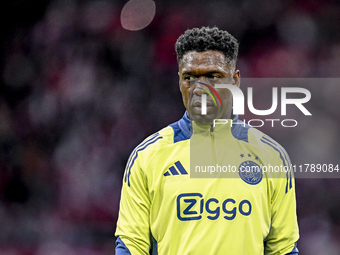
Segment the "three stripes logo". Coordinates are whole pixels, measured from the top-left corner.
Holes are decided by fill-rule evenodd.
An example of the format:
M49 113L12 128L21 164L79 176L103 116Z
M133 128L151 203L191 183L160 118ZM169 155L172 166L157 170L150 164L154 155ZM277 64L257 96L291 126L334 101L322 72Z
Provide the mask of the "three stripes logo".
M179 175L186 175L188 174L184 167L183 166L180 162L181 161L178 161L174 163L174 166L172 166L163 174L164 176Z

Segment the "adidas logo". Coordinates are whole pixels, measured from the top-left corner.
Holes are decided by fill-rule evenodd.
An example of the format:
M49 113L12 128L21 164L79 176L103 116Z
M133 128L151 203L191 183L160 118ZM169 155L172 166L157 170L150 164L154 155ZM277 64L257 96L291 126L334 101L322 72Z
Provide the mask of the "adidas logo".
M176 166L171 166L168 171L167 171L163 174L164 176L177 175L186 175L188 174L184 167L183 166L180 162L181 161L178 161L173 164ZM177 166L177 170L176 168Z

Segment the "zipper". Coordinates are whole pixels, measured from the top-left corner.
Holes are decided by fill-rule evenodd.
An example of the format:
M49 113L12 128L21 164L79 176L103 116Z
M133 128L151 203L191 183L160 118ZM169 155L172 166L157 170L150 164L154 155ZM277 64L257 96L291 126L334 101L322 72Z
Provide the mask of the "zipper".
M216 166L216 154L215 147L214 134L214 130L213 126L211 126L210 131L210 136L212 151L212 162L213 160L212 165L215 166Z

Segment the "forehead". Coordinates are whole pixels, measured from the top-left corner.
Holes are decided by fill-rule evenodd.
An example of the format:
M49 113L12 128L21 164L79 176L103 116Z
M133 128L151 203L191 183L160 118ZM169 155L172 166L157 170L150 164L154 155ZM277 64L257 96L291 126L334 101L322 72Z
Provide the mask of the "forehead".
M189 71L199 69L216 69L216 68L225 70L225 71L229 70L227 62L225 57L223 53L218 51L215 51L209 50L207 51L201 52L191 51L187 53L183 56L181 63L180 61L179 69L182 71Z

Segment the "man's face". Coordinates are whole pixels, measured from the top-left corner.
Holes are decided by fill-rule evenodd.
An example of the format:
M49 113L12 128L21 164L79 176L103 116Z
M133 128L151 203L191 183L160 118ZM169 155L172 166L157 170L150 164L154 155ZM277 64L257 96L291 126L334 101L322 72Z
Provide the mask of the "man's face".
M240 86L240 75L239 71L234 71L234 63L227 63L225 56L222 52L209 50L202 52L190 51L184 55L182 60L179 65L179 84L182 95L184 105L188 112L190 119L194 121L201 126L212 125L214 119L231 119L232 103L232 93L226 88L215 89L220 97L222 105L215 94L210 87L214 87L214 84L232 84L238 87ZM201 114L201 109L202 95L207 94L207 102L206 115ZM209 91L211 95L213 95L214 99L209 95L204 90Z

